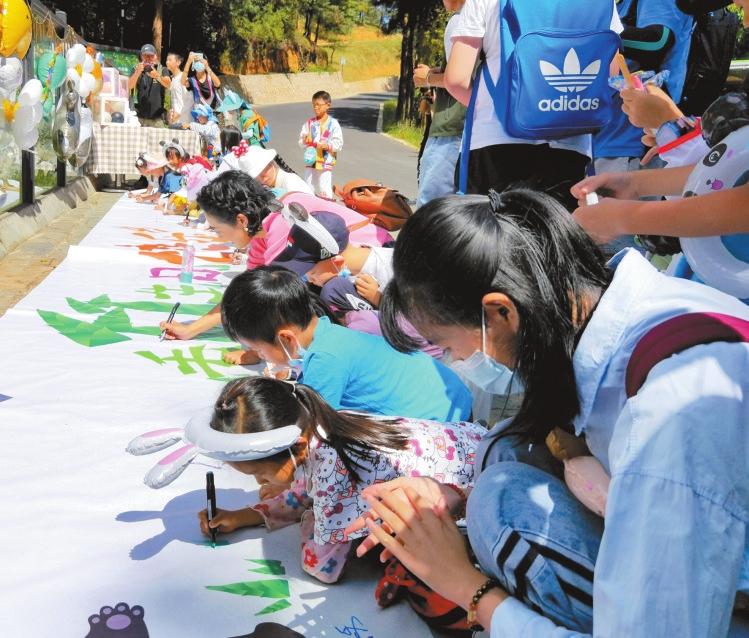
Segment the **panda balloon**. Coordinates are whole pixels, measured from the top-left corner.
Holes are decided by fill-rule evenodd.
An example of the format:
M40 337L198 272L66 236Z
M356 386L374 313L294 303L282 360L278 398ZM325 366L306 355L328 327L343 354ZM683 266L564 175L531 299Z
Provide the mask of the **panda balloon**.
M687 180L683 197L693 197L749 184L749 104L744 94L727 94L711 105L703 117L703 135L712 148L696 166ZM695 274L708 285L741 299L749 299L749 234L718 236L680 239L684 255ZM707 209L704 214L711 214Z

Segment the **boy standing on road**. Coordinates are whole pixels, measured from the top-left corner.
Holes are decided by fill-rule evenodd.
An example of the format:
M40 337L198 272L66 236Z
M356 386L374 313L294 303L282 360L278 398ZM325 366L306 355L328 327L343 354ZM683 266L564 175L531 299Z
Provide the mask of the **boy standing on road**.
M314 190L316 195L329 199L333 199L332 172L337 160L337 155L343 148L343 134L339 122L328 114L332 102L330 94L324 91L319 91L312 96L312 105L315 116L304 123L300 133L299 146L304 150L305 180Z

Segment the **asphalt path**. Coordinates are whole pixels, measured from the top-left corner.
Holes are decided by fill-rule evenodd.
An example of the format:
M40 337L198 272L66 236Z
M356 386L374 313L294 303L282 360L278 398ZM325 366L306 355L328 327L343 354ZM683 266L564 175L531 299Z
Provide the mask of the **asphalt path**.
M415 199L417 194L417 149L376 132L379 109L381 102L396 97L392 94L364 94L341 100L334 100L331 114L338 119L343 129L344 147L339 156L333 177L334 184L342 186L347 181L358 178L371 179L397 189L410 199ZM301 127L308 118L312 116L311 103L294 103L277 105L257 106L259 112L270 122L272 132L269 148L274 148L295 171L302 175L304 171L303 154L297 143Z

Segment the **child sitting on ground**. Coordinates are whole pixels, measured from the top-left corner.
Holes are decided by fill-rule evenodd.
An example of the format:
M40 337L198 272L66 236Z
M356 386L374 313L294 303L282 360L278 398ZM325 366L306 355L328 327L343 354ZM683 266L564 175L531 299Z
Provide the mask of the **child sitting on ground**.
M206 510L199 513L201 530L208 536L213 528L224 534L243 527L263 525L271 531L301 521L302 545L302 566L305 571L325 583L336 582L340 577L354 541L368 534L366 528L347 537L342 530L366 512L368 508L360 493L365 487L402 476L427 476L463 489L473 484L475 451L484 431L480 425L471 423L443 423L410 419L376 419L362 415L335 412L311 387L259 377L250 377L229 382L217 400L210 426L216 431L247 436L296 424L300 431L298 438L289 448L263 459L231 462L231 466L242 473L253 475L260 484L261 504L237 511L219 510L209 524Z
M324 91L319 91L312 96L312 104L315 116L306 121L301 130L299 140L299 146L304 150L305 172L306 181L318 196L333 200L332 172L337 160L337 154L343 149L343 134L339 122L328 114L332 102L330 94Z
M472 406L471 393L453 371L421 352L406 354L395 351L383 338L358 332L332 324L327 317L317 317L309 289L296 274L283 268L269 266L249 271L235 278L226 290L221 306L221 315L225 331L231 338L257 353L270 367L277 366L295 369L299 380L315 389L336 409L347 409L382 415L431 419L439 421L460 421L470 417Z

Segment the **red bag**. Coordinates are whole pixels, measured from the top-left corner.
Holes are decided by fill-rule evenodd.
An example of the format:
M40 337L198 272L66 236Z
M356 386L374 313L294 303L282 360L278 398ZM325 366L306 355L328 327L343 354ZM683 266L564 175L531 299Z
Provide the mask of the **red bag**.
M688 313L683 315L678 315L655 326L642 337L631 354L626 370L625 385L628 399L635 396L646 381L648 375L654 366L671 356L698 345L719 342L742 342L749 343L749 321L720 313Z
M341 198L346 206L370 218L371 222L390 231L399 230L413 213L407 198L396 190L387 187L380 183L375 183L370 180L359 179L348 182L342 189L336 186L334 190L336 195Z
M466 611L453 602L446 599L436 593L425 584L409 572L398 560L393 558L387 563L383 577L379 581L375 591L375 597L379 606L385 608L404 598L416 613L431 627L440 631L460 638L472 636L473 632L469 629Z

